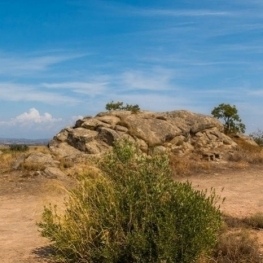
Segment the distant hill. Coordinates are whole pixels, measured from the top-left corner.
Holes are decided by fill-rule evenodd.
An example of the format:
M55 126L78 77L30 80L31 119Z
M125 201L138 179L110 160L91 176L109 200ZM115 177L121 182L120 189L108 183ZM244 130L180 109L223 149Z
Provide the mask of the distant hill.
M0 138L0 144L5 145L18 144L35 145L47 145L49 141L49 139L32 139L16 138Z

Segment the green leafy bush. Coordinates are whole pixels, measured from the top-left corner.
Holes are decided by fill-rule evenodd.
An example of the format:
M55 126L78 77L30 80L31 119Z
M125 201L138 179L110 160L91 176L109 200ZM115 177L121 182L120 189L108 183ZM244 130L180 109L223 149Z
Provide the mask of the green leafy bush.
M222 103L220 104L212 110L211 114L216 118L221 119L223 119L224 123L224 130L225 134L229 134L244 133L246 128L245 124L242 123L242 121L239 116L238 111L235 105L232 106L229 104Z
M68 199L65 204L65 212L61 214L57 212L56 207L52 206L46 207L43 213L42 221L39 225L42 235L49 238L53 243L57 258L63 262L118 263L127 263L144 262L155 263L159 262L174 263L190 263L198 259L200 255L209 252L216 242L218 229L221 225L221 215L219 209L216 205L218 198L213 191L210 193L193 190L190 184L177 182L172 179L168 157L159 155L149 157L140 153L132 143L119 141L115 144L113 152L105 156L99 164L101 170L99 174L87 174L78 177L78 188L71 191Z
M107 103L105 108L107 108L105 109L109 111L112 110L121 110L123 107L123 102L115 102L111 101L110 103Z
M136 104L136 105L129 104L123 105L123 102L115 102L111 101L110 103L107 103L105 108L109 111L114 110L124 110L131 111L133 113L138 113L140 111L140 107Z

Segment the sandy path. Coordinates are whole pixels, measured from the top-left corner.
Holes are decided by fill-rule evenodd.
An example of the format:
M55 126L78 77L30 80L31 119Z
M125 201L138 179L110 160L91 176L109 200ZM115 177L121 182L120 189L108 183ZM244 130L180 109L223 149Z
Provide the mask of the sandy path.
M23 196L19 195L11 198L6 196L0 198L0 248L1 262L4 263L35 262L38 262L36 258L32 255L32 251L37 248L46 245L47 243L46 239L41 238L37 229L36 223L40 218L42 208L41 203L42 203L39 197L33 196Z
M186 179L182 179L182 181L189 180L192 184L195 189L210 189L211 187L215 189L217 194L219 194L222 198L225 197L225 201L221 206L222 211L230 215L237 217L243 217L248 216L254 214L258 212L263 212L263 167L255 167L243 170L239 170L231 171L228 170L215 173L204 174L190 177Z
M57 181L43 178L39 178L31 180L25 180L21 182L10 180L0 180L1 187L0 188L0 263L35 263L46 262L42 256L43 252L41 248L48 246L48 240L40 236L36 222L40 221L44 205L48 205L50 202L55 203L61 203L63 200L63 195L61 188L57 188L61 183Z

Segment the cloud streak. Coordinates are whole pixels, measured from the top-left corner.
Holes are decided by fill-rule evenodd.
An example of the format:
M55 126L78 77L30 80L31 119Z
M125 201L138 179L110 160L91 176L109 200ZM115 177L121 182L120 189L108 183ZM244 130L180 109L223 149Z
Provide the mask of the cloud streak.
M38 55L34 54L32 55L30 54L22 56L11 54L3 53L3 51L0 55L0 76L3 75L18 76L30 74L36 72L40 72L48 70L52 66L67 61L76 59L85 56L84 54L60 54L52 55L48 54Z
M236 15L232 12L224 11L204 10L201 9L197 10L178 10L158 9L144 9L142 10L137 10L136 13L140 15L149 16L161 16L168 17L166 16L175 17L204 17L211 16L213 17L232 16Z
M16 83L0 82L0 100L5 101L24 101L39 102L56 105L57 104L62 104L66 103L71 104L75 104L79 102L79 100L78 99L67 96L57 93L51 92L41 91L41 86L40 88L37 84L36 86L31 85L19 84Z

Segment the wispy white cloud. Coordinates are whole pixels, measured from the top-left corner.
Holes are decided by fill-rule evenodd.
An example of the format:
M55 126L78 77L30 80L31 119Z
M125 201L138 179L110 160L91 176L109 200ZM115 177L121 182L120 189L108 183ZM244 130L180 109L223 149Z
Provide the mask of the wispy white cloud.
M147 70L148 71L142 70L129 70L122 73L120 80L122 85L125 87L134 91L138 90L159 91L168 90L172 88L173 87L171 82L174 76L175 75L173 71L167 69L163 69L159 68L160 69L155 69L151 71Z
M58 54L34 54L34 53L22 56L18 55L1 52L0 55L0 75L5 74L15 76L19 76L27 74L30 74L35 72L44 71L48 69L53 65L85 56L85 54L68 54L66 53L62 54L56 53Z
M103 94L106 90L109 83L105 81L102 81L102 82L98 80L98 82L72 82L44 83L42 85L43 87L51 89L57 89L62 90L60 89L70 90L76 93L84 94L92 96L97 95Z
M71 104L75 104L79 102L79 100L78 99L63 95L58 93L42 91L41 89L42 88L37 85L36 86L32 85L18 84L16 83L0 82L0 100L7 101L26 101L41 102L49 104L62 104L66 103Z
M171 16L180 17L184 16L189 17L193 17L212 16L231 16L236 15L232 12L226 11L203 10L202 9L196 10L178 10L158 9L147 9L139 10L139 9L135 11L137 12L135 13L146 16Z

